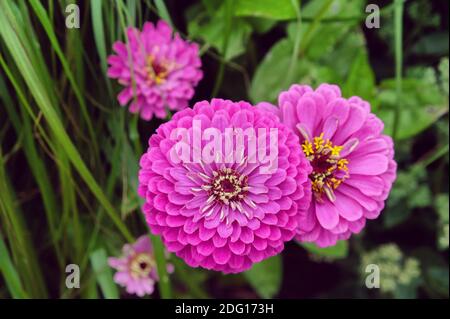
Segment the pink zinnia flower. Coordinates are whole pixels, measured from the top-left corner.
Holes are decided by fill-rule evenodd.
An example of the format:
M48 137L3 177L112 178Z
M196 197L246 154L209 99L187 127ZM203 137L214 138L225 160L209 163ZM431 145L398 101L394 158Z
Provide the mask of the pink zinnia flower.
M112 257L108 258L108 264L117 270L114 276L114 281L123 287L126 287L126 291L130 294L135 294L141 297L147 294L153 294L155 283L159 280L157 272L156 263L151 243L149 238L147 235L142 235L133 245L127 244L123 246L123 255L119 258ZM169 264L168 269L169 273L173 271L173 266Z
M109 67L108 72L109 77L118 79L119 83L126 87L118 95L118 102L123 106L131 101L129 110L133 113L140 113L141 119L150 120L155 115L159 118L166 118L166 106L171 110L180 110L188 107L188 101L194 96L194 88L202 77L201 62L198 52L198 45L182 40L178 33L173 36L170 26L164 21L160 20L155 27L150 21L145 23L142 32L135 28L128 28L126 34L129 46L121 41L114 42L113 48L117 55L108 56Z
M337 240L349 238L352 233L359 233L365 225L367 219L374 219L379 216L396 176L396 163L393 159L394 155L393 142L391 138L382 134L384 123L371 112L369 103L356 96L346 99L342 97L339 87L335 85L322 84L315 90L305 85L294 85L288 90L279 95L279 109L267 103L261 103L258 107L276 113L283 123L298 133L303 151L313 168L310 178L313 192L313 198L309 211L301 213L297 238L302 241L314 242L320 247L335 245Z
M280 123L278 118L272 114L258 109L245 102L234 102L214 98L211 103L204 101L195 104L194 109L187 109L176 113L170 121L160 126L149 141L149 149L140 159L139 193L146 201L143 210L151 231L161 236L168 250L175 253L193 267L199 266L228 273L237 273L250 268L252 264L279 253L284 249L284 242L291 240L295 235L300 213L306 211L310 201L310 184L308 178L311 168L301 150L298 137L289 129ZM221 133L219 139L223 144L214 156L239 159L230 163L223 159L207 163L203 160L196 162L176 161L173 157L174 146L178 143L172 133L183 127L189 132L185 145L205 149L207 143L204 139L195 146L194 138L196 120L203 132L216 129ZM257 161L255 152L250 149L251 143L245 143L244 148L239 148L237 143L230 149L226 150L226 129L254 129L260 140L269 140L269 133L265 135L271 128L277 131L275 140L270 139L269 144L270 151L276 153L277 164L272 170L262 173L263 161Z

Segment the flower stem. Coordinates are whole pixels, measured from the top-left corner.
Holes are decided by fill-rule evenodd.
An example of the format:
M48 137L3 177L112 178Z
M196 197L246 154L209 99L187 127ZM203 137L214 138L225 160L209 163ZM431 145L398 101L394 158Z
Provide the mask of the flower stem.
M168 299L172 298L172 292L169 277L167 271L166 259L164 251L164 247L162 242L160 238L151 234L149 234L152 244L154 252L156 262L157 266L159 281L159 290L161 298Z
M397 138L399 122L400 122L400 117L402 86L402 70L403 58L402 45L403 23L403 0L395 0L394 5L394 15L395 37L395 69L396 89L397 101L394 115L393 132L393 137L395 141Z
M227 54L229 38L231 32L232 22L232 16L233 2L229 0L225 1L225 23L224 34L225 34L222 45L222 54L224 59L227 60ZM212 97L216 97L219 91L223 81L225 64L222 59L220 62L219 68L212 93Z

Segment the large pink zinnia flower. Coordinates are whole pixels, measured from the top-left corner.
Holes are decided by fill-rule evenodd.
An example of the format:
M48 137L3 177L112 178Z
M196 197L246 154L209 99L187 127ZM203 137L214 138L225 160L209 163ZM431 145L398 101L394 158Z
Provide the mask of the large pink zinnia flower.
M161 236L168 250L175 253L193 267L199 266L228 273L240 272L250 268L252 264L279 253L283 250L284 242L291 240L295 235L300 213L306 211L310 201L310 184L308 178L311 168L301 150L298 137L289 129L280 123L278 118L272 114L258 109L245 102L233 102L214 98L211 103L204 101L195 104L194 109L187 109L176 113L170 121L160 126L149 141L149 150L141 157L139 177L139 195L146 199L143 209L151 231ZM202 133L215 128L222 134L219 138L222 144L216 153L217 159L207 164L203 158L197 162L178 161L173 158L173 151L177 141L172 135L177 129L184 128L189 132L185 145L205 149L207 141L203 140L194 146L195 122L199 122ZM259 138L267 141L270 149L276 156L277 163L266 173L262 168L267 166L250 147L251 143L244 143L244 148L238 148L238 143L226 151L226 129L254 129ZM274 141L268 132L271 128L278 131ZM237 161L226 160L234 157Z
M201 61L198 54L198 45L194 43L189 43L180 38L179 34L172 35L172 29L161 19L156 26L149 22L145 23L142 32L135 28L128 28L126 33L129 45L119 41L115 42L113 48L117 55L108 56L109 67L108 72L109 77L118 79L119 83L126 87L118 96L118 100L121 105L125 105L131 101L129 110L133 113L139 113L143 119L150 120L154 114L159 118L166 118L166 107L172 110L180 110L186 108L189 100L194 94L194 88L202 77L201 66Z
M259 107L276 113L284 123L298 134L303 151L313 168L310 178L312 183L313 198L309 211L301 213L297 238L302 241L314 242L319 246L324 247L334 245L338 239L348 239L352 233L358 233L365 225L366 219L374 219L379 216L396 176L396 163L393 159L394 154L392 138L382 134L384 123L371 112L369 103L356 96L346 99L342 97L339 87L335 85L322 84L315 90L305 85L294 85L288 90L279 95L279 109L267 103L261 103Z

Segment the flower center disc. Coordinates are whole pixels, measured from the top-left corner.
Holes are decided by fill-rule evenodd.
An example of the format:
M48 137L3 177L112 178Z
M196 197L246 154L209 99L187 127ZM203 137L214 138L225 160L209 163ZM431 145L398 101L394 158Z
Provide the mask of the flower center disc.
M313 169L312 173L309 176L312 182L312 189L316 198L319 202L323 201L322 196L323 192L333 202L335 199L334 190L337 189L342 182L349 177L348 166L347 168L348 160L344 158L341 158L340 153L344 146L335 146L331 141L323 139L323 132L319 136L314 138L313 143L306 139L302 144L303 151L306 157L310 162Z
M148 254L144 253L142 253L135 255L135 256L131 261L130 265L131 273L135 278L143 278L148 276L154 267L155 266L155 262L153 258Z
M168 75L169 71L169 66L167 63L161 62L156 61L154 57L150 54L147 58L147 64L146 69L148 76L148 80L152 83L156 83L157 85L163 83L166 79Z
M230 168L226 168L213 172L213 180L210 191L210 195L214 195L215 199L223 202L228 205L230 201L235 201L243 198L247 190L248 177L244 175L241 175L234 170Z

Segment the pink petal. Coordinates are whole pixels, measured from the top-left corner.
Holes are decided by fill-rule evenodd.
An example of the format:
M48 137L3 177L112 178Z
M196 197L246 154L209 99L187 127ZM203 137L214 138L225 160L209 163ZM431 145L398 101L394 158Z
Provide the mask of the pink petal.
M338 224L339 220L339 213L334 205L329 202L329 201L325 199L323 203L315 203L316 215L319 222L322 226L323 227L327 229L331 229L333 228Z
M349 162L348 166L350 174L371 175L379 175L387 171L389 162L386 156L381 155L377 154L370 154L364 157L352 158Z

